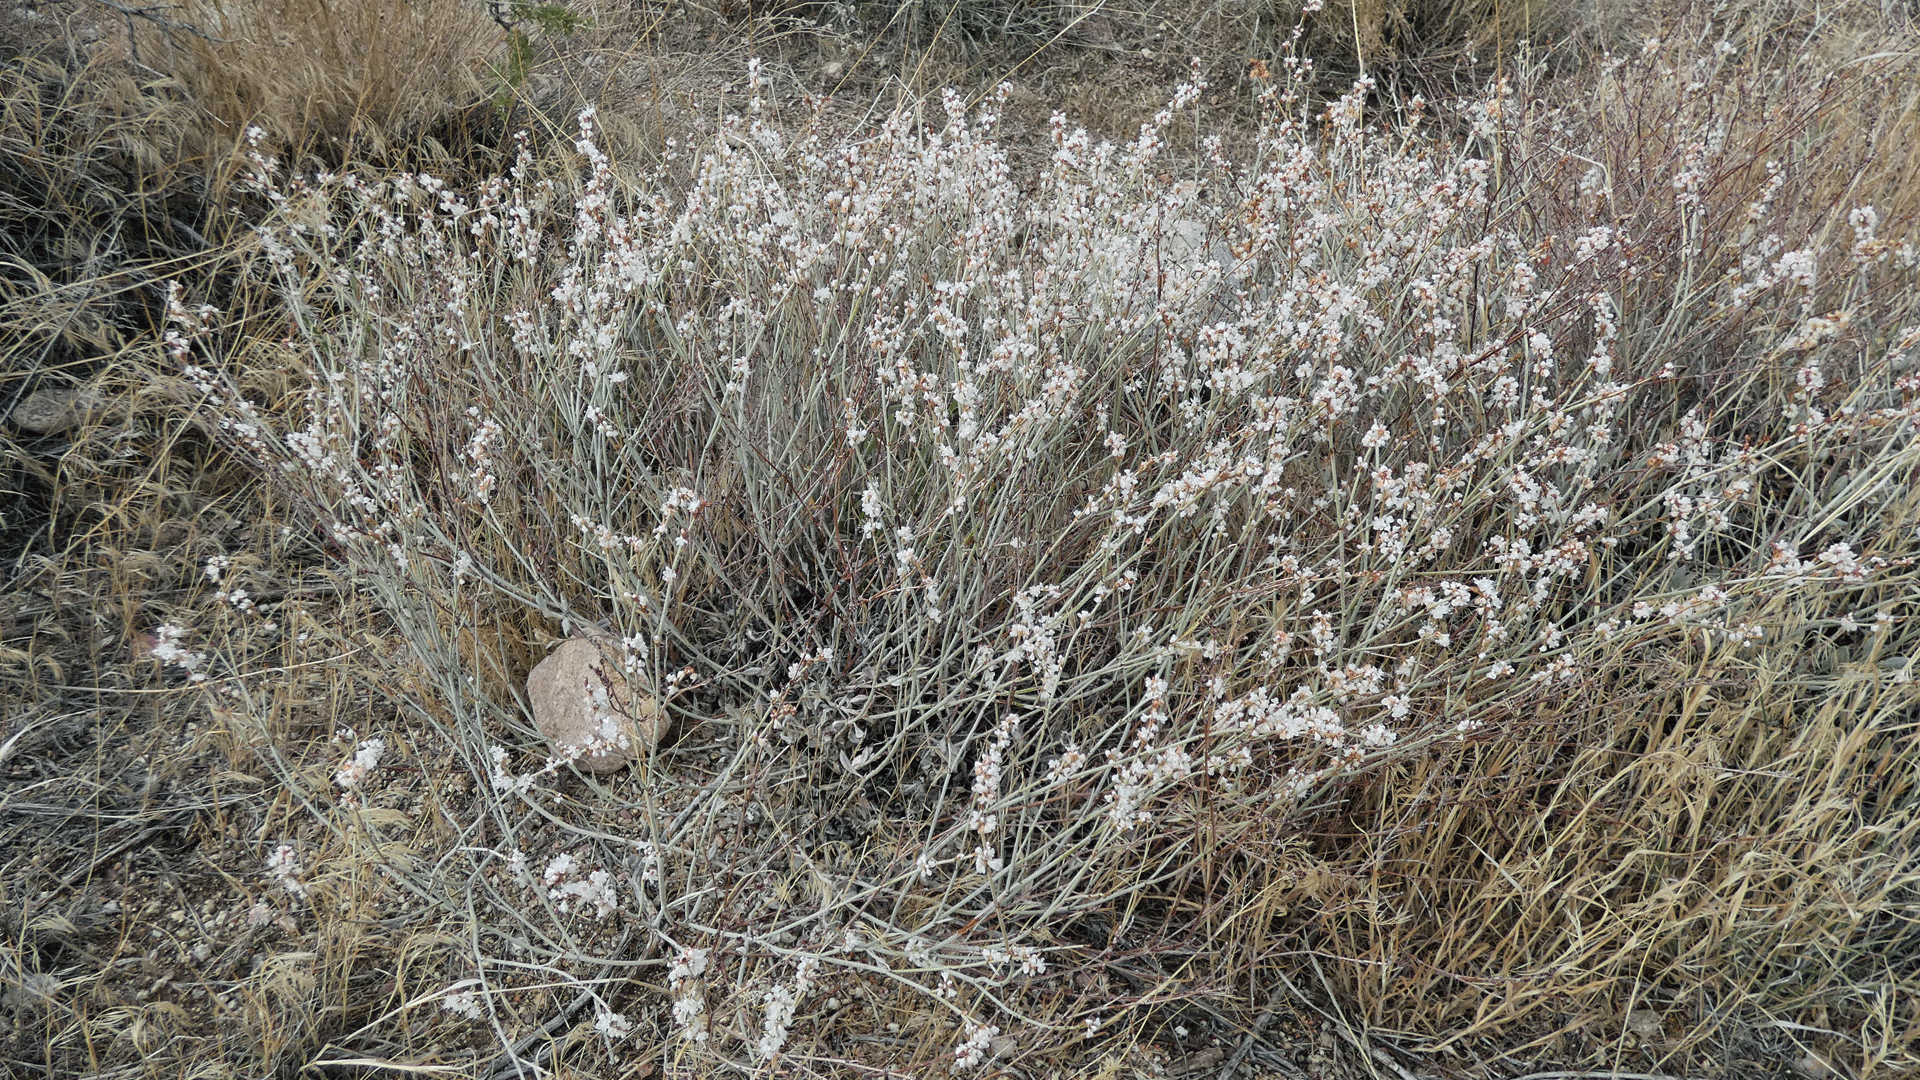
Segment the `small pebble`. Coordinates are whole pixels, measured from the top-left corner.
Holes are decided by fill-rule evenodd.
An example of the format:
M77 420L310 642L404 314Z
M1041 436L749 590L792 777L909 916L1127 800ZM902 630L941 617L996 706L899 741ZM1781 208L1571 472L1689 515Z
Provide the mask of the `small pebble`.
M1828 1057L1815 1051L1808 1051L1793 1062L1792 1067L1797 1074L1817 1080L1839 1075L1839 1071Z

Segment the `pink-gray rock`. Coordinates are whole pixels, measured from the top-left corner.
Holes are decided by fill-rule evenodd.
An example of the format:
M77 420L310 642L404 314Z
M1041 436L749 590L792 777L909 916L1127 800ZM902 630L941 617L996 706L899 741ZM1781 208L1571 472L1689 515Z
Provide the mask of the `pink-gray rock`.
M60 434L80 424L90 402L84 399L78 387L38 389L19 402L8 416L11 423L25 433L40 436Z
M596 774L614 773L659 744L668 722L655 697L634 690L621 671L620 651L613 643L578 637L568 639L532 669L525 685L537 728L548 741L554 756L571 761L580 770Z

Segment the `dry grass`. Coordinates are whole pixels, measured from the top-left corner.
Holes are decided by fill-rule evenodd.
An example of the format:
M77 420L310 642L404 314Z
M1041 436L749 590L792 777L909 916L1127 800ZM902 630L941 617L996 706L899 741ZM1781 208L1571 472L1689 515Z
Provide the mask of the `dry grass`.
M1168 517L1102 569L1100 531L1073 514L1119 472L1081 412L975 488L954 488L934 450L935 414L900 421L840 314L793 299L730 322L726 300L781 297L779 253L714 222L618 357L643 395L573 384L565 355L509 350L507 312L549 302L584 179L565 140L536 140L526 186L550 180L551 260L485 262L477 300L445 307L458 263L319 240L276 268L261 239L208 224L241 161L221 156L250 123L274 146L332 162L455 161L418 140L471 121L499 31L467 8L362 6L217 17L226 42L146 39L141 62L174 57L158 89L103 65L19 69L3 100L7 198L30 209L7 234L8 394L85 381L102 403L68 433L11 442L4 636L4 950L9 1067L23 1074L259 1075L372 1068L492 1078L520 1061L566 1075L945 1074L975 1027L997 1067L1091 1077L1222 1068L1499 1077L1553 1069L1696 1076L1775 1076L1814 1053L1861 1078L1920 1069L1914 579L1920 511L1911 418L1914 273L1893 260L1854 270L1850 208L1872 204L1888 248L1916 240L1920 115L1911 29L1880 10L1746 7L1732 19L1674 23L1644 55L1518 79L1527 109L1476 135L1465 102L1442 102L1430 160L1496 154L1484 216L1433 245L1511 233L1525 244L1456 268L1463 350L1508 332L1492 279L1531 259L1566 300L1538 319L1574 366L1597 342L1588 296L1604 291L1618 313L1611 377L1634 388L1590 495L1615 517L1520 638L1557 625L1580 676L1541 688L1380 619L1396 588L1496 571L1478 540L1533 535L1504 499L1517 452L1469 483L1436 562L1418 574L1368 561L1342 514L1366 480L1287 521L1299 551L1404 578L1310 577L1349 643L1336 663L1416 658L1400 741L1285 797L1277 780L1325 756L1299 739L1255 744L1258 768L1229 780L1197 771L1142 796L1150 827L1115 831L1104 802L1154 701L1147 676L1170 677L1166 744L1225 753L1205 683L1315 683L1306 652L1269 668L1233 642L1308 623L1312 602L1275 586L1246 509L1221 496L1228 545ZM553 64L510 108L529 121L596 99L619 134L610 205L631 214L683 187L701 150L742 197L767 176L806 191L806 164L742 131L715 139L698 118L747 104L655 39ZM642 669L656 688L686 669L671 746L629 775L544 774L518 687L552 642L583 625L658 638ZM1328 5L1308 27L1336 67L1334 21L1360 26L1359 57L1432 94L1467 51L1500 64L1535 12ZM1205 458L1171 398L1123 386L1146 355L1088 321L1054 340L1110 388L1108 425L1182 465L1139 475L1162 487ZM1082 637L1067 637L1057 698L973 662L1016 621L1056 633L1014 598L1035 584L1062 586L1070 613L1126 569L1139 583ZM351 477L387 458L389 510L361 517L330 479L277 468L288 444L223 428L242 398L278 433L323 420L354 436ZM315 374L356 371L350 340L379 340L414 368L333 416L303 393ZM347 241L378 225L381 204L314 184L276 211L248 196L253 220L333 224ZM532 882L560 854L616 871L622 908L601 919ZM1813 557L1836 542L1887 561L1861 578L1767 576L1775 542ZM222 309L185 353L163 349L165 280ZM1294 486L1359 475L1361 425L1289 465ZM1697 598L1724 589L1719 628L1765 627L1759 645L1630 609ZM1367 406L1407 436L1382 452L1422 461L1427 403L1410 391ZM1393 323L1355 356L1406 352L1412 270L1378 295ZM909 265L958 279L964 236L933 218ZM1801 244L1824 268L1812 289L1739 290ZM1229 643L1224 661L1128 645L1139 625ZM143 655L160 624L182 625L205 685ZM383 11L435 32L402 49L348 49ZM1170 284L1169 317L1190 334L1238 309ZM758 1057L770 992L802 999L775 1062ZM363 536L395 509L418 511L405 564ZM1721 523L1675 507L1740 477L1754 486ZM906 524L940 594L897 574L893 525ZM405 327L465 327L475 349L410 352ZM997 812L996 870L975 867L970 811ZM335 776L370 737L387 756L357 792ZM615 558L569 521L579 513L642 542ZM332 258L382 284L380 301L311 273ZM489 466L474 457L469 406L503 423ZM1463 401L1444 449L1456 458L1487 421ZM689 1044L672 1004L698 995L710 1038ZM1039 230L974 254L1019 263L1046 239ZM876 543L860 526L869 483L891 517ZM1598 224L1628 239L1597 261L1577 241ZM832 90L796 51L784 88ZM686 485L709 505L663 518L661 497ZM747 394L726 391L734 355L755 357ZM1096 10L1122 45L1143 13ZM1783 347L1814 315L1834 323L1826 340ZM494 470L490 504L447 480ZM1686 463L1689 413L1702 425L1705 468ZM182 358L208 368L217 401L180 376ZM1694 528L1692 559L1667 559L1679 520ZM613 411L613 436L580 418L586 403ZM847 399L875 441L849 444ZM616 1013L636 1028L618 1040L593 1025ZM870 144L904 162L917 136ZM595 327L556 313L560 342ZM1028 401L1010 380L985 409ZM1577 380L1550 407L1591 404ZM824 120L827 146L860 117ZM1050 767L1076 741L1092 761ZM431 235L423 201L404 235ZM1028 718L995 747L1009 708ZM808 111L769 114L792 134ZM709 969L670 971L704 948Z
M230 157L250 125L262 128L275 143L330 160L384 160L404 151L444 161L425 140L437 134L446 117L489 97L489 64L504 36L481 4L446 0L400 3L389 0L207 0L183 7L175 17L203 34L142 29L143 55L203 111L205 121L197 133L210 157Z

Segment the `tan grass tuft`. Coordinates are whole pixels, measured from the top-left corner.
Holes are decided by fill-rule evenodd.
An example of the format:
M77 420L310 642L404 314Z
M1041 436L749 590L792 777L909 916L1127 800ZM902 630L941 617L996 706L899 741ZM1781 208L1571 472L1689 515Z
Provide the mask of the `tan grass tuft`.
M145 50L211 122L202 133L208 153L230 153L251 126L261 128L273 145L298 148L336 162L360 156L387 159L444 117L485 99L491 91L487 74L504 35L480 4L461 0L197 0L178 16L207 35L145 33Z

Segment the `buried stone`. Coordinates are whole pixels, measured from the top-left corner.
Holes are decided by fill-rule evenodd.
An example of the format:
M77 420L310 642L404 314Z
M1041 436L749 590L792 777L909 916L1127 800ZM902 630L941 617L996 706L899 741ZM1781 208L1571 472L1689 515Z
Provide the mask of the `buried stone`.
M525 686L536 726L549 744L553 755L588 773L607 774L623 768L660 743L668 721L655 697L634 690L620 669L616 650L598 640L577 637L568 639L530 672Z
M8 415L8 420L23 433L34 436L49 436L61 434L79 425L94 402L78 388L44 388L36 391L19 402Z

